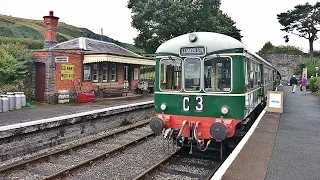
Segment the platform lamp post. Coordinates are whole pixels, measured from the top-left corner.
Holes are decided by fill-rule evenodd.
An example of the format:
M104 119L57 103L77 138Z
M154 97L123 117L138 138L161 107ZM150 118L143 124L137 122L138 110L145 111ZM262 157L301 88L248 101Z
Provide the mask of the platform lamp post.
M317 67L319 66L315 67L316 77L318 77L319 67Z

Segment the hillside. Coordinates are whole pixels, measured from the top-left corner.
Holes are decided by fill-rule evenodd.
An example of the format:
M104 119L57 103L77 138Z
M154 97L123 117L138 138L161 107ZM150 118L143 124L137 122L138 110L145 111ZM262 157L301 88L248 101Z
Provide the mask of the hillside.
M44 36L45 28L44 24L42 20L34 20L14 17L0 14L0 36L9 37L24 38L28 38L36 40L44 40ZM94 39L100 40L100 35L93 32L86 28L79 28L59 21L57 28L57 40L60 42L72 39L79 37L86 37ZM109 37L103 35L103 41L112 42L126 48L138 53L143 53L142 51L131 44L125 43L120 42Z

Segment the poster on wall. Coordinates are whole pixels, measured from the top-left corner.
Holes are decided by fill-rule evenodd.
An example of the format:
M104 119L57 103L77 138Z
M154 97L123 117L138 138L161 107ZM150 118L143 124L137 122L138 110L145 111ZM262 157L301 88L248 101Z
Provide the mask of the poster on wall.
M62 64L61 67L61 80L73 80L74 78L74 65L70 64Z

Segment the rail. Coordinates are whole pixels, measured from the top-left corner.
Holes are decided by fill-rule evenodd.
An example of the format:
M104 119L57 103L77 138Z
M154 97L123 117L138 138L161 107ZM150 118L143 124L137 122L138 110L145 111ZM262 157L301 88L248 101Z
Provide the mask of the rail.
M103 136L81 144L75 145L71 147L61 150L36 158L23 162L0 169L0 174L7 174L14 171L24 169L30 167L30 165L35 164L40 162L44 162L50 160L54 157L56 157L63 154L68 154L68 153L79 149L88 147L88 145L95 144L109 138L112 138L117 135L123 134L131 130L133 130L139 128L144 127L150 122L145 122L134 125L129 125L129 127L122 130L119 130L113 133ZM125 144L119 147L103 153L97 156L91 158L75 165L64 169L56 173L50 175L44 178L45 179L53 179L57 178L62 177L80 168L107 157L111 156L111 155L121 151L126 147L131 146L139 142L143 141L147 138L154 136L154 133L149 133L147 135L133 141Z

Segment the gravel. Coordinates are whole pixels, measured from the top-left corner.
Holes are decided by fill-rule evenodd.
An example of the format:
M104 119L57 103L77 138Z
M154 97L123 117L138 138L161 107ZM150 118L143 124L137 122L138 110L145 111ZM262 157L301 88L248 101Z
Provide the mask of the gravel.
M137 145L133 148L126 150L121 154L118 154L117 156L109 158L101 162L94 164L89 170L83 171L78 171L73 174L76 179L106 179L110 180L115 179L131 179L133 178L145 170L158 162L167 156L163 153L162 148L162 137L158 136L149 139L142 143Z
M6 177L9 179L12 180L37 180L43 178L44 176L38 174L34 174L28 171L23 170L21 171L15 171Z
M212 166L216 165L218 163L215 161L202 159L190 158L183 158L179 160L180 162L189 163L193 163L201 165Z
M132 131L129 131L125 134L121 135L117 135L112 138L108 138L104 140L94 144L90 144L86 147L75 151L73 151L69 154L61 155L57 157L54 157L52 161L56 163L46 163L48 162L39 163L30 168L36 168L42 170L48 171L53 173L59 171L60 171L77 162L83 161L87 160L90 156L97 156L119 147L124 144L126 144L142 137L151 132L150 128L144 127L143 128L139 128ZM100 136L112 133L112 131L108 131L92 136L83 138L76 141L72 143L64 144L64 145L47 150L47 152L55 150L59 148L63 148L63 149L67 147L75 144L79 144L83 142L87 142ZM27 172L23 170L18 173L12 173L6 177L22 178L31 179L32 174ZM33 157L39 154L45 152L39 152L29 156L29 157ZM125 129L123 127L118 129ZM20 159L26 158L25 156Z
M2 168L18 163L23 162L27 160L32 159L36 157L42 156L59 150L68 148L69 147L81 144L106 135L111 134L115 132L120 131L138 124L138 123L137 123L126 126L124 126L114 129L108 130L89 136L84 137L82 138L76 139L72 141L53 147L44 149L27 155L15 158L13 158L7 161L3 162L1 162L0 167L1 168ZM140 121L139 124L142 124L151 120L147 119L145 120ZM151 128L147 127L142 129L145 131L149 128L149 132Z
M200 175L205 175L209 173L210 171L200 168L192 167L194 166L184 165L178 165L172 164L168 166L168 168L179 171L187 172Z
M169 174L162 172L158 173L157 172L157 176L156 174L152 179L161 180L198 180L198 178L193 178L184 176Z

